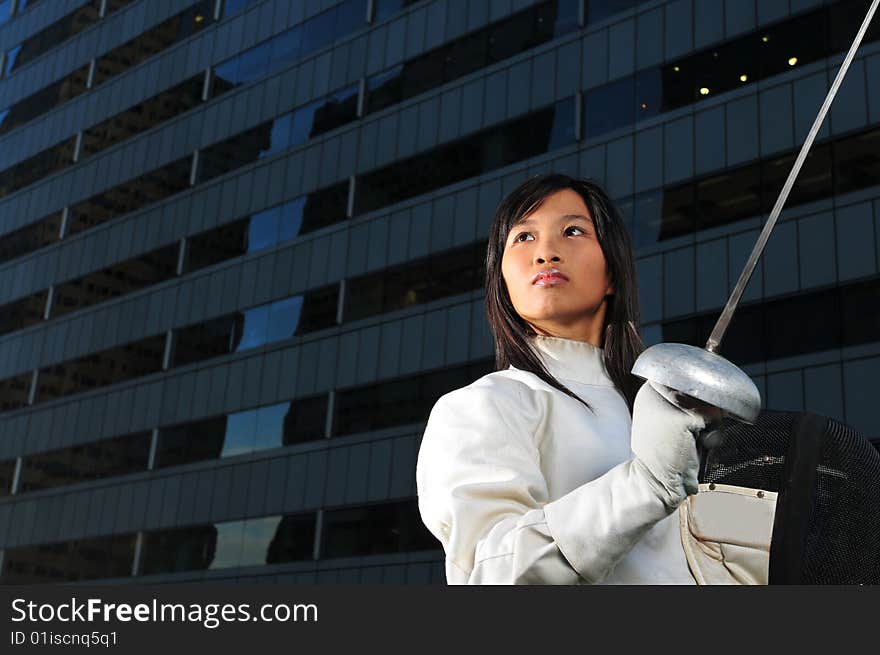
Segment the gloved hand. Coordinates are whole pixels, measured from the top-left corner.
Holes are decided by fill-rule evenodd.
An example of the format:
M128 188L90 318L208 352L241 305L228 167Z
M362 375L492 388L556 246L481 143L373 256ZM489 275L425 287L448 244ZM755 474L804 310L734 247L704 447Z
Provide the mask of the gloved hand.
M706 425L706 419L695 411L681 408L672 403L675 391L650 381L642 385L635 398L631 434L631 448L636 457L636 462L640 463L662 488L663 500L670 509L674 509L690 495L698 492L699 459L695 438Z

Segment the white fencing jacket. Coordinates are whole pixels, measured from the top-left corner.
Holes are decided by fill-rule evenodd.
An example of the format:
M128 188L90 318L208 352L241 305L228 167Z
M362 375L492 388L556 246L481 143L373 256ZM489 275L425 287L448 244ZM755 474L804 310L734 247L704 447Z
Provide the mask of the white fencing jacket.
M448 584L576 584L599 583L636 584L695 584L682 546L677 513L665 506L646 475L633 463L630 447L631 418L627 405L603 367L603 351L585 342L554 337L537 336L531 342L550 373L594 408L593 412L529 372L513 368L491 373L440 398L432 409L419 452L416 473L419 509L425 525L443 544Z

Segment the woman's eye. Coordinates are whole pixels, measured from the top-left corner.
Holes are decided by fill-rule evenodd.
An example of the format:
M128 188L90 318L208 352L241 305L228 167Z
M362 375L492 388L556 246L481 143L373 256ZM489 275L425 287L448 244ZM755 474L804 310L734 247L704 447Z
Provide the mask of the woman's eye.
M566 231L571 230L577 230L582 233L584 233L584 230L581 228L577 226L568 226L570 227L566 228Z
M518 234L514 240L516 242L517 242L521 241L521 237L526 236L531 236L530 233L524 232L519 234Z

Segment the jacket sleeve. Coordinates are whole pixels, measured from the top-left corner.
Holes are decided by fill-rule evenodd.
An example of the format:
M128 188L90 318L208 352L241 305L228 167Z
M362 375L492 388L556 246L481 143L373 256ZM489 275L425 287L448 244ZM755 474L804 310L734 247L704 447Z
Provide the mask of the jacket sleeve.
M448 584L576 584L601 582L629 550L655 523L674 511L662 501L663 489L639 460L626 460L603 475L550 502L535 436L547 408L541 408L542 394L526 392L517 383L492 387L471 386L443 395L432 409L419 452L416 473L419 509L425 525L442 544L446 555L446 575Z

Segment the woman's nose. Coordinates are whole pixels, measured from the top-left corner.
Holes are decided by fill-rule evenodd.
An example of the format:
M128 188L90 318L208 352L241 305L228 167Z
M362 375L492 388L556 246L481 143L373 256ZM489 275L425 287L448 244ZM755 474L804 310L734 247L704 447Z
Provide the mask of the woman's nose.
M555 262L559 262L561 258L557 255L548 256L545 254L544 256L540 256L536 257L536 263L542 264L548 261Z

